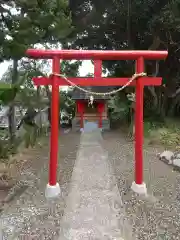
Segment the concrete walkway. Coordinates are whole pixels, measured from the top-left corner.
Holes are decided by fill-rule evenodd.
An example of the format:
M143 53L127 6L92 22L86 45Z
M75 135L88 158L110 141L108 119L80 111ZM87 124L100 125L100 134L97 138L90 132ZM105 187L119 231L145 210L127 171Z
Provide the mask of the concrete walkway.
M131 230L125 218L125 213L112 168L108 160L108 155L101 145L102 138L99 130L95 129L94 131L82 133L79 150L77 156L73 172L69 195L66 202L67 206L64 213L61 223L60 235L59 240L78 240L82 239L103 240L107 239L128 240L132 239L131 236Z

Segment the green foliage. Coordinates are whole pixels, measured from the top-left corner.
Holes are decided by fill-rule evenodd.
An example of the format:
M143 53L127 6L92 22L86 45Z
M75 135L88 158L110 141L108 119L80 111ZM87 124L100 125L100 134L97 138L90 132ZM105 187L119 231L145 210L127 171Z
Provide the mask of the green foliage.
M82 62L80 61L62 61L61 64L61 72L67 76L70 77L74 77L78 76L79 70L80 65L81 67Z
M3 91L11 88L12 87L11 84L9 84L5 82L0 82L0 91Z
M74 116L75 114L75 101L72 100L71 95L71 91L73 90L69 89L71 90L67 90L65 93L65 91L61 91L60 94L60 111L63 112L67 113L67 114L71 120Z
M72 32L71 19L71 15L68 9L68 0L51 0L53 1L46 0L42 1L36 0L31 1L17 0L16 2L8 1L0 3L0 62L12 59L17 62L24 54L27 48L32 47L37 43L45 44L46 43L55 43L67 37ZM47 65L47 61L30 61L24 62L27 60L22 59L18 68L18 75L17 77L18 81L14 84L9 84L15 81L16 76L14 70L17 74L17 64L15 69L11 66L1 79L6 83L1 83L0 90L0 98L1 104L8 105L13 108L14 104L21 103L21 107L28 107L30 106L40 108L50 103L44 101L44 95L42 98L38 91L35 90L32 83L32 77L37 76L43 76L43 65ZM77 64L74 64L74 70L78 68ZM4 151L7 147L1 148L0 152ZM13 148L15 142L8 147ZM31 136L30 138L30 144L32 145ZM30 132L34 132L33 128ZM5 142L3 142L3 143L5 147Z
M55 42L59 40L63 39L72 31L71 22L71 18L70 13L68 10L68 1L64 0L54 0L50 1L48 0L40 1L36 0L32 1L16 0L18 1L13 2L13 6L11 1L6 2L6 4L1 3L0 8L0 16L1 20L0 25L1 29L0 34L0 61L7 59L15 58L19 59L23 56L25 51L28 47L38 43L51 42Z
M179 121L175 121L175 119L166 119L168 120L164 123L154 122L145 121L144 124L144 134L146 139L147 137L149 145L150 144L162 144L166 147L172 147L177 146L179 145L180 137L180 128Z
M153 128L152 124L150 123L152 122L146 121L144 123L144 137L149 137L150 133L150 132Z
M9 147L9 141L5 140L1 140L0 138L0 159L4 159L8 158L8 156L12 153L11 150L13 148Z
M108 105L109 109L110 107L111 112L110 116L112 120L122 120L126 119L129 112L129 106L128 99L126 102L121 100L121 98L116 95L116 96L113 97L109 100Z
M130 49L135 50L143 49L158 50L169 50L168 58L164 61L158 62L146 61L146 70L149 76L163 76L163 87L145 87L145 102L147 103L145 107L145 113L148 118L152 115L156 115L155 118L161 121L171 114L180 116L180 76L179 65L180 53L179 49L180 29L180 0L168 1L144 1L140 0L136 1L93 0L89 2L81 0L70 2L70 8L72 12L72 20L76 28L70 47L78 49L111 49L126 50ZM131 61L104 61L103 64L108 70L111 76L131 76L134 72L134 63Z
M9 139L9 135L7 131L5 129L4 132L1 128L0 143L0 159L7 159L9 156L17 153L18 149L21 144L23 140L21 137L14 138L16 139L14 141L13 144L10 144Z
M73 87L68 87L67 91L60 91L60 111L67 113L67 114L71 120L74 117L75 113L75 102L76 101L72 100L72 95ZM61 64L61 70L62 74L63 74L68 77L74 77L78 76L79 72L79 68L81 64L81 61L62 61Z
M8 105L9 104L13 101L14 101L15 98L18 92L20 91L21 87L26 80L26 75L24 76L19 78L18 82L14 84L9 85L11 84L2 83L3 88L0 89L0 103L4 105ZM7 86L6 88L4 87Z
M44 67L47 68L48 66L46 61L32 61L22 60L19 66L18 77L18 81L14 84L10 84L12 75L13 68L9 68L2 78L6 82L1 82L2 89L0 89L0 99L2 104L9 105L12 101L17 105L21 105L22 108L26 108L28 107L41 109L49 105L49 101L44 99L45 95L44 96L45 89L42 93L41 88L36 90L32 83L32 77L36 76L40 76L44 75L43 73ZM25 134L14 139L13 143L9 143L9 136L10 135L6 134L7 140L3 139L0 143L0 157L7 158L11 154L16 153L20 143L21 145L24 141L25 147L34 147L37 141L38 137L42 137L42 129L36 126L30 126L24 123L23 127L25 131ZM69 115L69 119L73 117L75 112L75 102L71 98L72 87L67 90L69 91L60 91L60 105L61 111L65 112ZM72 63L65 61L62 65L62 70L66 75L69 74L72 76L76 76L78 73L78 69L81 62L76 62Z

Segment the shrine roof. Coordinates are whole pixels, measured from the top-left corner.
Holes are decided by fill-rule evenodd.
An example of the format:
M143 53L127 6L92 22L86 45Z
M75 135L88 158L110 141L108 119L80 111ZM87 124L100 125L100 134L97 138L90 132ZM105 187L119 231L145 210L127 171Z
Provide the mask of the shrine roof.
M85 100L89 99L90 95L89 93L85 93L85 92L78 90L80 89L75 88L72 93L72 99L75 100ZM114 87L98 86L93 86L91 87L83 87L83 89L85 89L89 91L97 92L102 93L109 92L115 89ZM104 99L106 100L110 99L110 95L102 96L93 95L94 99L96 100L100 100Z

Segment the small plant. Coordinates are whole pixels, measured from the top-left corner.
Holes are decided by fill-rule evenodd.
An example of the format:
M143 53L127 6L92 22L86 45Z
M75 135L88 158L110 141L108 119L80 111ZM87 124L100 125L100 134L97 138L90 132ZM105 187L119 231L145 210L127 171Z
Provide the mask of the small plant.
M177 145L179 145L180 139L180 128L179 123L178 123L173 120L169 120L164 123L165 124L159 123L154 123L149 126L151 127L147 127L149 130L148 129L148 134L145 134L145 137L149 138L150 143L157 143L162 144L165 146L173 147ZM147 131L147 130L145 131L146 133Z
M1 139L0 142L0 158L2 159L6 159L11 155L16 154L18 150L18 148L22 142L22 139L18 137L19 138L16 138L12 144L9 143L9 139L8 138L6 139Z

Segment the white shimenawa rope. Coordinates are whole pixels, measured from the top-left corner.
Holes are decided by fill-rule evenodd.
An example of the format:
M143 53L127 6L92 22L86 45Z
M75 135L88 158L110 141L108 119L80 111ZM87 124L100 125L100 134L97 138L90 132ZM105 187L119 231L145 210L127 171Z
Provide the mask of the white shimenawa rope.
M57 76L62 78L70 84L70 85L75 87L81 91L82 91L86 93L90 94L90 103L92 106L94 99L93 95L100 96L105 96L114 94L119 92L126 88L128 86L135 80L140 77L146 76L148 75L144 72L141 73L135 73L129 80L126 84L119 88L115 90L111 90L113 91L103 93L90 91L79 86L74 83L68 79L65 75L61 74L55 73L50 74L50 76Z

